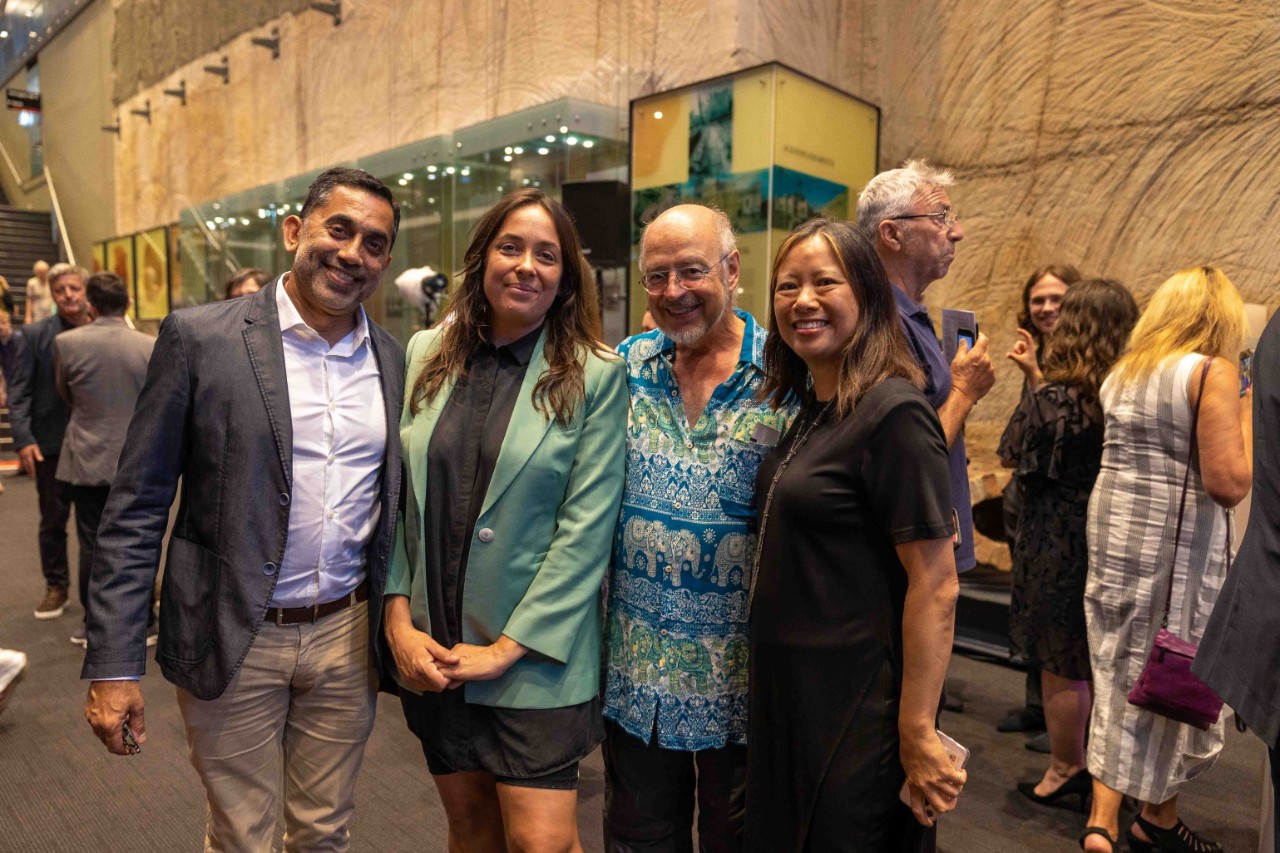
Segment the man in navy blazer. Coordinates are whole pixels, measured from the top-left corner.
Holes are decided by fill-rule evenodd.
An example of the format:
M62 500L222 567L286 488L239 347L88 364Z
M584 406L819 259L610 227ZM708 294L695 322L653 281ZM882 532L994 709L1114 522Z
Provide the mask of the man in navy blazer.
M169 546L162 588L157 663L177 689L192 761L208 793L205 849L272 849L284 778L285 849L347 850L355 784L375 710L377 636L401 479L398 424L403 390L403 350L392 337L369 320L360 304L376 290L389 263L400 215L389 189L364 171L332 168L315 179L300 212L281 223L285 248L295 255L291 270L251 297L177 311L163 322L103 517L90 583L88 649L81 677L92 680L86 703L86 718L112 754L134 754L147 737L139 678L145 667L145 622L170 505L181 481L181 499Z

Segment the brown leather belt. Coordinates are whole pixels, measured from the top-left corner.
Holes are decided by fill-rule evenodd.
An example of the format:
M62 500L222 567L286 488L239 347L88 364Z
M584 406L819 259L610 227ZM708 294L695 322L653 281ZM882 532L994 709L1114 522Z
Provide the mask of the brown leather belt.
M361 583L357 588L347 595L335 600L307 607L277 608L267 608L264 620L280 626L303 624L311 624L322 618L368 600L368 580Z

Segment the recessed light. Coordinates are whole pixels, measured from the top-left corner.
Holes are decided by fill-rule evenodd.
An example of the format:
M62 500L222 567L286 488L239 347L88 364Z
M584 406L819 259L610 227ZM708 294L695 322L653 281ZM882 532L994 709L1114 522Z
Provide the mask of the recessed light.
M404 172L403 175L403 179L407 181L412 180L414 176L411 172Z
M585 140L582 144L584 148L591 148L594 146L594 142L591 140Z
M559 129L560 133L567 133L568 131L568 127L562 125Z
M653 112L653 118L659 120L660 120L664 117L662 111L658 110Z
M516 146L512 149L514 154L519 155L524 153L524 149L520 146Z
M540 155L546 155L549 153L549 149L545 147L539 147L536 152Z
M554 134L549 134L545 137L545 141L550 143L555 142L556 138Z
M565 140L568 145L573 146L578 144L578 138L573 136L568 136Z

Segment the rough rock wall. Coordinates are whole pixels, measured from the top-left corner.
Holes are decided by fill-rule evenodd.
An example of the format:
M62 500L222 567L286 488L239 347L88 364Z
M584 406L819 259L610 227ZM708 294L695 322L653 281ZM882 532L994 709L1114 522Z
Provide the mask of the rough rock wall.
M308 8L310 0L115 0L115 31L112 43L112 55L115 72L113 99L117 105L192 60L214 51L238 34L267 23L287 12L296 12Z
M128 100L163 103L150 127L127 120L117 151L119 229L124 232L175 219L182 204L216 197L357 155L382 150L567 95L616 106L624 112L629 99L772 60L782 61L882 107L881 166L919 155L955 170L959 183L952 194L967 232L950 275L929 289L929 304L973 308L992 340L1000 381L970 420L969 439L975 471L994 469L993 448L1018 394L1018 375L1002 356L1010 344L1021 286L1030 270L1048 260L1075 262L1087 275L1108 275L1129 284L1141 301L1172 271L1204 262L1223 266L1249 301L1276 304L1280 246L1267 238L1280 224L1275 177L1280 150L1280 7L1258 0L1010 0L1000 3L929 0L567 0L553 5L529 0L348 0L341 28L314 11L277 18L285 44L278 62L240 34ZM185 111L157 94L182 76L192 94ZM226 54L233 70L228 87L198 68ZM129 14L164 13L160 0L116 0ZM307 5L259 0L244 7Z

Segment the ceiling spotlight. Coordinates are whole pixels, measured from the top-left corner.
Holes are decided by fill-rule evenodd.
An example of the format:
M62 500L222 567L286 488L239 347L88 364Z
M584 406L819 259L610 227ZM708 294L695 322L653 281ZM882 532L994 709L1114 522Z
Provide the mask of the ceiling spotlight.
M503 186L499 185L496 187L496 191L500 193L504 191L504 190Z
M469 167L464 167L461 171L461 176L470 176L471 172Z
M407 186L408 182L406 179L402 178L398 180L398 184L401 186Z
M550 143L555 142L556 138L554 134L549 134L545 137L545 141Z
M578 138L574 136L568 136L565 140L568 145L573 146L578 144Z
M524 152L523 148L519 146L515 146L512 151L517 155L523 154Z
M582 144L584 148L591 148L594 146L594 142L591 140L585 140Z
M521 181L523 185L528 186L530 182L529 178L525 178Z
M10 33L6 30L0 30L0 39L7 38L8 38L9 34Z
M653 114L653 118L659 120L663 119L663 113L659 110L655 110Z
M210 230L214 229L215 225L215 223L211 221L206 221L205 223L206 227Z
M513 159L511 155L504 155L503 158L502 158L504 162L512 162Z
M456 174L455 173L455 167L451 166L450 166L446 168L445 172L450 175Z
M430 165L426 168L429 173L433 173L437 172L438 168L436 165Z
M262 219L266 217L267 213L265 209L260 208L257 212L258 218Z
M539 147L536 152L540 155L546 155L549 153L549 149L545 147Z
M434 204L435 202L435 198L430 196L427 200L429 204Z
M243 226L247 226L250 224L250 220L247 218L242 217L240 221Z
M219 216L214 218L214 222L220 224L225 220L223 218Z
M504 150L505 154L509 155L513 153L513 149L511 146L507 146Z
M402 178L407 181L412 180L414 176L411 172L404 172Z
M567 133L568 131L568 127L562 125L559 129L560 133Z
M429 173L427 177L428 177L429 180L436 180L437 176L435 173Z

